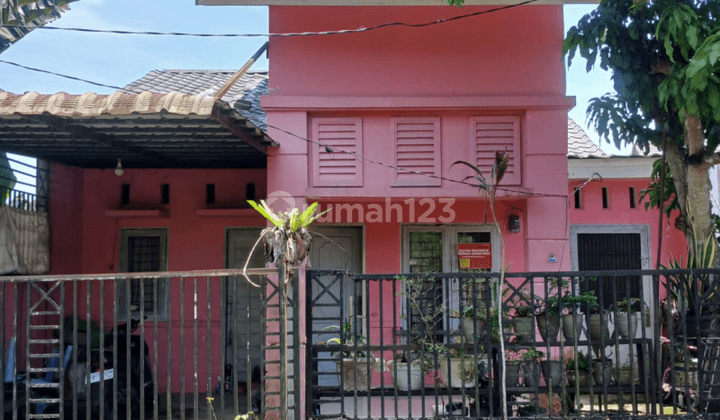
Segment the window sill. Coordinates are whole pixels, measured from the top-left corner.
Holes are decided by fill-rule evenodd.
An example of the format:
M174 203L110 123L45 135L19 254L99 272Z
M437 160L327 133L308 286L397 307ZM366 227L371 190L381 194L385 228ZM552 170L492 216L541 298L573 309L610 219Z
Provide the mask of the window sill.
M249 208L215 208L213 209L200 209L196 210L196 215L199 217L204 217L208 218L217 217L244 217L263 218L255 209Z
M165 210L130 210L105 210L105 217L126 218L151 218L168 217L169 213Z

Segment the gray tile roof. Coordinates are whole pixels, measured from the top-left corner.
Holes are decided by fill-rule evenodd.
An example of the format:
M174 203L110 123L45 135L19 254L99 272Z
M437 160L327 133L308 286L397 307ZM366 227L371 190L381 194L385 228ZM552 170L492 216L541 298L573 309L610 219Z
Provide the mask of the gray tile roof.
M159 93L179 92L187 94L212 96L236 72L233 70L154 70L123 88L123 93L140 93L144 91ZM266 132L266 115L260 106L260 96L267 94L268 86L268 79L267 72L248 72L240 78L222 99L261 130Z
M596 145L592 141L587 135L572 119L568 118L568 158L606 158L611 157L605 153Z

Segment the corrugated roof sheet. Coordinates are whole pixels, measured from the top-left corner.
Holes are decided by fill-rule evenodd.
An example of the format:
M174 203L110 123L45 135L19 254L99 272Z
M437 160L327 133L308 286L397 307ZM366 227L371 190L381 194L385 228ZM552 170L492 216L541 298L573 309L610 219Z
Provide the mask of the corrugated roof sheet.
M211 97L198 96L175 92L164 94L145 92L137 94L126 94L117 92L109 95L100 95L93 93L87 93L80 95L72 95L62 92L50 95L31 92L22 95L18 95L7 92L0 92L0 115L11 115L15 114L34 115L48 114L65 117L76 116L88 117L92 116L113 115L150 114L164 112L176 115L185 115L194 114L204 116L211 116L215 100Z
M605 153L596 145L592 141L582 129L572 119L568 118L568 157L573 158L606 158L611 157Z
M145 91L158 93L179 92L189 94L211 96L227 82L235 72L234 70L155 70L126 86L122 91L128 93L139 93ZM266 132L266 116L260 105L260 97L268 93L268 77L267 72L248 72L239 79L222 99L261 130Z

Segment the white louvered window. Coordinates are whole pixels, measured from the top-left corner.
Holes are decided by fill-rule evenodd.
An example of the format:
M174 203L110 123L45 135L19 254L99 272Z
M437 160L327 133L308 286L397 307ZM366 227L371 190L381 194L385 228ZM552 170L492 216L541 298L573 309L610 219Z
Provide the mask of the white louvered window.
M440 118L430 117L409 117L405 118L393 118L392 122L395 165L406 170L398 169L392 186L441 186L441 180L431 176L440 177L441 171Z
M311 162L313 179L313 185L317 187L359 187L363 185L363 166L359 159L343 151L355 153L362 155L362 118L331 117L329 118L313 118L311 138L325 145L312 144Z
M521 164L520 133L520 118L516 116L487 116L471 118L471 140L474 145L475 157L475 163L483 172L485 176L490 176L495 159L495 153L499 151L508 153L510 157L509 165L500 185L521 185Z

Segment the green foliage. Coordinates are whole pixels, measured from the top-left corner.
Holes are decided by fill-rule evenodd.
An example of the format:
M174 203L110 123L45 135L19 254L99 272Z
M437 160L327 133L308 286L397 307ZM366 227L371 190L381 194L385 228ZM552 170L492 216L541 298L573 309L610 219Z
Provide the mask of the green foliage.
M544 358L545 357L545 353L541 351L537 350L537 348L533 347L528 349L527 349L522 355L521 359L525 361L538 361Z
M639 200L641 202L647 198L647 202L645 202L645 209L655 208L659 207L661 191L660 180L661 171L663 167L662 159L658 159L653 163L653 167L651 175L651 182L648 187L640 191ZM669 219L673 210L680 210L675 185L668 165L665 165L664 197L665 201L663 210Z
M276 212L271 209L264 200L260 200L260 204L248 199L248 203L265 218L278 228L286 228L293 232L297 232L301 227L306 228L313 222L331 210L331 208L317 215L314 214L318 205L317 201L309 206L301 213L298 208L294 208L289 212Z
M578 351L575 355L575 358L568 358L566 362L566 369L570 371L570 370L575 371L576 369L576 362L577 364L577 371L582 371L589 372L591 369L590 362L583 352Z
M712 283L711 275L705 274L678 274L667 276L667 286L672 300L680 310L692 315L702 315L708 303L717 300ZM683 264L682 257L678 260L673 257L669 266L660 266L664 269L705 269L713 267L716 251L716 241L711 235L702 242L697 241L696 232L693 226L692 233L692 243L696 245L689 250L686 264Z
M651 143L661 148L663 137L667 136L678 146L683 146L682 117L689 114L700 118L705 129L707 153L714 153L718 144L718 124L720 120L720 79L716 73L720 58L720 28L716 22L720 12L720 2L713 0L658 0L638 3L632 0L603 0L596 10L585 16L568 31L563 47L570 64L577 53L586 59L588 72L596 63L603 69L612 70L615 93L602 96L591 101L587 111L588 118L605 140L614 142L618 146L634 143L644 147Z

